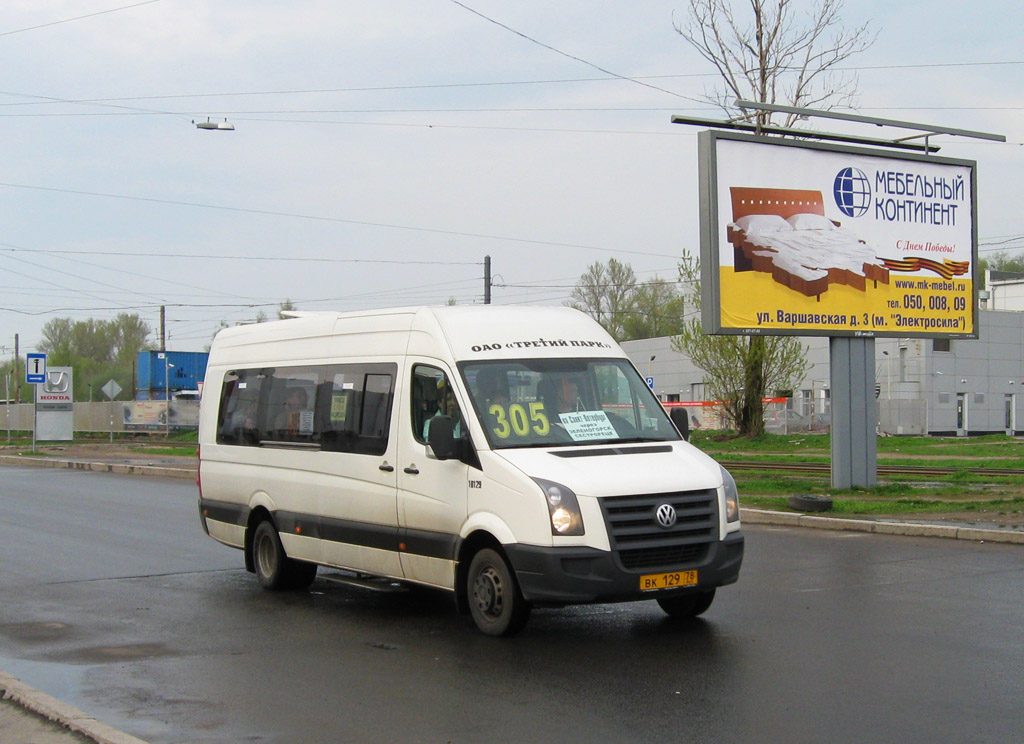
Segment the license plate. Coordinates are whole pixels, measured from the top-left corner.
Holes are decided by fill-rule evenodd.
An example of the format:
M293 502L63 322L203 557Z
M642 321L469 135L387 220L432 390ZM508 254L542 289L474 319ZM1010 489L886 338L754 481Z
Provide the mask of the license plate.
M688 587L698 585L698 571L694 570L681 571L647 575L640 576L640 591L649 591L679 587Z

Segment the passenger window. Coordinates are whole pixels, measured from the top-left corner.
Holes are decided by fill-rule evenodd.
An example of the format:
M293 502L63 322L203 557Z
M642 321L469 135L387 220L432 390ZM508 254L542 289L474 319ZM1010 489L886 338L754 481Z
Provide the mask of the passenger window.
M262 378L254 369L228 373L225 379L219 415L217 440L218 444L258 445L261 437L258 424L259 395Z
M325 451L382 454L387 449L396 365L380 364L376 365L323 365L289 368L240 370L229 373L224 382L218 428L218 443L240 445L271 445L275 442L294 442L318 445Z
M321 441L323 450L378 455L387 451L393 397L394 365L345 365L331 368L332 376L322 393L323 401L317 408L325 413Z

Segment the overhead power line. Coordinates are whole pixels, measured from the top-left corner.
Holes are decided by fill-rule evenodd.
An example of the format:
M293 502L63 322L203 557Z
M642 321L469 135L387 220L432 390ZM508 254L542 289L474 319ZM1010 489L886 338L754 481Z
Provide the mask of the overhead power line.
M144 1L125 6L114 8L74 17L5 32L0 32L0 37L26 32L68 23L107 14L155 3L162 0L144 0Z
M674 257L667 254L636 251L617 248L606 248L561 242L487 234L399 224L375 222L271 210L239 207L110 193L0 182L0 186L12 188L104 198L118 199L176 206L181 206L246 214L251 214L345 224L410 231L434 234L556 247L570 248L666 258Z
M210 259L257 261L292 262L349 263L397 264L404 265L482 265L483 261L450 261L432 260L428 261L404 260L329 258L319 257L232 255L204 254L193 254L177 252L156 252L100 250L36 249L13 246L0 242L0 252L21 252L37 254L77 256L84 255L119 256L138 258Z
M612 77L629 82L682 99L695 102L703 102L698 99L686 96L670 90L644 82L638 78L631 77L614 72L580 57L566 52L543 42L491 17L486 15L458 0L449 0L454 4L490 23L498 26L530 42L571 60L581 63Z

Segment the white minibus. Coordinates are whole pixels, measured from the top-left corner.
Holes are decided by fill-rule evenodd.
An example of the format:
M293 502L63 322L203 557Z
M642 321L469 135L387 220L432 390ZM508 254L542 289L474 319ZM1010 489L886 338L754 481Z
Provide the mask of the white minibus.
M322 577L355 582L412 583L448 590L486 635L511 635L522 629L533 607L653 599L672 616L694 617L710 607L717 587L737 581L744 550L735 482L726 470L685 440L626 355L598 323L572 308L481 306L392 309L357 313L296 313L294 318L221 330L212 343L201 404L199 502L202 525L211 538L244 551L245 565L267 589L306 588L316 579L318 565L329 569Z

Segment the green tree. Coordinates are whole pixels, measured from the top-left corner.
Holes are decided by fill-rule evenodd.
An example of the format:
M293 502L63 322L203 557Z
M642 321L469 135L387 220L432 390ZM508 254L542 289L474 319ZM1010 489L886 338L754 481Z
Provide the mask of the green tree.
M656 277L636 286L633 298L633 309L627 316L623 324L623 338L618 340L629 340L670 336L680 333L684 326L684 318L685 302L675 283Z
M285 312L294 311L298 310L297 306L289 299L287 299L278 305L278 319L286 319Z
M96 390L113 378L123 390L130 391L134 386L133 371L138 352L150 348L147 340L152 330L138 315L123 313L110 321L91 319L77 321L67 318L53 318L44 325L38 349L48 355L48 366L65 366L74 369L75 391L76 400L97 399Z
M593 263L580 278L572 293L573 300L568 305L588 314L604 327L617 341L623 341L672 335L679 332L682 325L683 302L674 283L657 278L639 284L630 264L620 262L613 258L606 264Z
M120 313L109 325L108 329L112 358L119 365L134 363L139 351L149 348L148 338L151 332L150 326L135 314Z
M983 283L985 279L985 271L988 270L1019 273L1024 273L1024 254L1012 255L1004 251L1000 251L991 256L980 259L979 266Z
M590 265L577 284L572 293L572 300L569 305L590 315L600 324L617 340L623 340L625 322L634 310L634 296L636 289L636 276L631 266L620 262L613 258L606 265L596 262Z
M685 303L693 308L693 313L678 336L672 339L673 349L688 356L697 367L705 372L704 384L710 399L723 401L725 414L740 435L754 435L763 431L763 398L766 392L793 389L806 374L810 366L806 359L807 348L794 337L784 336L750 337L738 335L711 336L703 332L699 316L701 305L700 260L685 253L679 269L681 283L688 288L684 293Z

